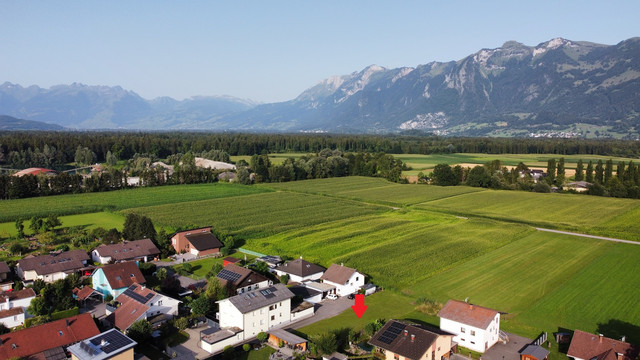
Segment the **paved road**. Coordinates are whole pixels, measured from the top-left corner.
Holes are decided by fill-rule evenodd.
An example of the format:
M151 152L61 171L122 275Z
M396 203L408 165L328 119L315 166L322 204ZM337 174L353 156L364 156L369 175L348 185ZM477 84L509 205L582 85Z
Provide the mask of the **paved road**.
M536 230L541 231L556 233L560 234L577 236L602 240L615 242L632 244L636 245L640 245L640 242L626 240L606 237L591 235L579 233L569 232L557 230L542 228L536 228Z

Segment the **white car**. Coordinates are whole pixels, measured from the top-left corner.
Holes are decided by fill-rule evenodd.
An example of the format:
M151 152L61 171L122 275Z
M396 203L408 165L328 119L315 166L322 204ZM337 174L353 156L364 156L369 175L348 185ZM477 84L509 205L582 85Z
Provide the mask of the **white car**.
M327 299L334 300L338 299L338 296L335 294L328 294L327 297Z

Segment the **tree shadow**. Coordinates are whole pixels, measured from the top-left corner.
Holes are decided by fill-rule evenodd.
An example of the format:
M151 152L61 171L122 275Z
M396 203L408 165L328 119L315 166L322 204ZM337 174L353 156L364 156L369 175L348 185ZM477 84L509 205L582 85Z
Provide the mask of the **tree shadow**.
M558 327L558 331L553 334L558 344L558 350L560 353L567 354L570 344L573 332L573 330L565 328Z
M616 319L611 319L605 323L599 323L596 331L600 334L602 334L606 337L614 339L621 339L624 335L626 338L626 342L634 344L640 344L640 326L624 321Z

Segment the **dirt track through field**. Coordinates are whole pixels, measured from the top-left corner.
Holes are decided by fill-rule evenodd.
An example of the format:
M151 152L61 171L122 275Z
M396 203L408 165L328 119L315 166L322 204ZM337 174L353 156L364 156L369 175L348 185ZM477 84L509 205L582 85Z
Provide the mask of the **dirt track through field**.
M569 232L557 230L542 228L537 228L536 226L536 230L561 234L577 236L590 238L602 240L615 242L632 244L636 245L640 245L640 242L633 241L613 238L585 234Z

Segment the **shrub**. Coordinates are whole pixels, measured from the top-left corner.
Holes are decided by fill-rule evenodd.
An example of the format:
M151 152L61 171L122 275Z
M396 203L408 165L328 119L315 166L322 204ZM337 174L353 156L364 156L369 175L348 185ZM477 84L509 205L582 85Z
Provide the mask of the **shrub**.
M251 350L251 348L250 344L245 343L242 347L245 352L247 352Z

